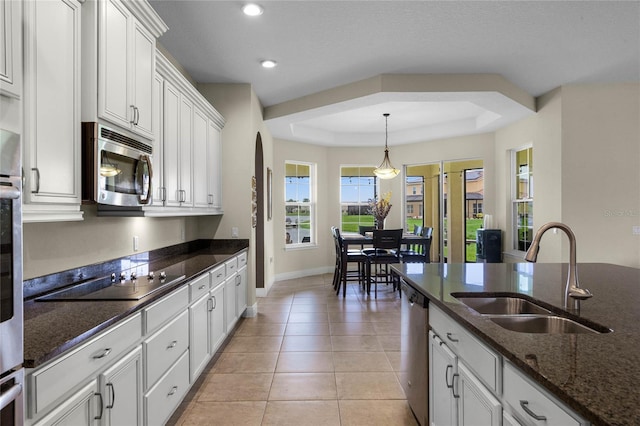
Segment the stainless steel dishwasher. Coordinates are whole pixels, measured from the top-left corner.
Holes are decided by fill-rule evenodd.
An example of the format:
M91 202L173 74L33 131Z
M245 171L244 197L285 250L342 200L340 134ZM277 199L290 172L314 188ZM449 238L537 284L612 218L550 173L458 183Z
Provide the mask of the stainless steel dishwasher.
M407 398L408 403L420 425L424 426L428 425L428 310L427 298L401 279L402 294L401 299L402 324L401 329L401 358L400 379Z

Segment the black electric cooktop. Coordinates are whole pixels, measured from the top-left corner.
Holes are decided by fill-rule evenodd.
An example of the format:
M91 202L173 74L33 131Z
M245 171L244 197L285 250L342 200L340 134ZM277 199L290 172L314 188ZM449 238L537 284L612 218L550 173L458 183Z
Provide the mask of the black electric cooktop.
M140 277L135 279L122 280L111 277L100 278L77 284L65 288L39 297L34 300L38 301L61 301L118 300L139 300L166 286L170 285L185 278L185 275L169 275L159 274L157 275Z

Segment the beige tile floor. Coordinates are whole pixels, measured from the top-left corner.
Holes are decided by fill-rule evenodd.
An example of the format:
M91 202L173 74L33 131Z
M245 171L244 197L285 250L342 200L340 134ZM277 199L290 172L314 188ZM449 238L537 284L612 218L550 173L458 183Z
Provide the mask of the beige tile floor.
M377 299L362 293L356 284L349 284L346 298L336 296L331 287L332 275L326 274L275 283L267 297L258 299L258 316L244 319L218 358L200 378L169 423L173 425L310 425L416 425L398 378L400 358L400 329L401 315L398 294L380 285Z

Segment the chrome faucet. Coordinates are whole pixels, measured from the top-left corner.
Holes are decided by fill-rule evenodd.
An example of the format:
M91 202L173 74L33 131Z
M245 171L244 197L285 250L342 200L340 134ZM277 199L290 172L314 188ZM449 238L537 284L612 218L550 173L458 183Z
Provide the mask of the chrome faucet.
M544 233L550 229L560 229L569 237L570 248L569 269L565 292L565 309L569 308L568 303L569 297L575 299L574 308L579 308L578 301L590 298L592 295L589 290L579 287L577 272L576 238L573 232L567 225L557 222L549 222L538 229L528 250L525 256L525 260L529 262L536 262L540 246L540 241Z

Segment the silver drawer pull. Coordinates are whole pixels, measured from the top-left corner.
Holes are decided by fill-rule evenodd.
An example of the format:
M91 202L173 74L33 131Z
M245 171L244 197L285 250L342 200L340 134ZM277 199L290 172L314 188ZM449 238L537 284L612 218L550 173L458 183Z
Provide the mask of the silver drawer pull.
M177 345L177 341L175 340L173 341L172 341L170 345L166 348L168 349L172 349L176 347Z
M167 396L171 396L175 394L177 392L178 388L178 386L173 386L171 390L168 394Z
M101 393L94 393L94 396L98 396L100 400L99 405L100 411L98 415L94 417L94 420L101 420L104 412L104 403L103 398Z
M96 355L93 356L93 359L99 359L103 358L107 356L111 353L112 349L110 348L105 348L100 354Z
M541 416L534 413L528 406L528 401L524 400L520 400L519 403L522 408L527 414L533 418L538 421L545 421L547 420L546 416Z
M202 285L197 289L202 290L206 288L206 285Z
M451 388L452 390L452 394L454 398L460 398L460 396L459 392L456 392L455 385L457 383L459 387L459 380L456 380L456 378L459 378L459 374L455 373L452 377L452 384Z
M449 384L449 379L448 381L449 373L450 368L452 371L453 367L450 363L449 365L447 365L445 372L445 381L447 388L452 389L453 387L453 376L452 379L451 384Z
M113 409L115 402L115 391L114 387L112 383L107 383L106 386L110 388L111 398L111 404L107 405L105 408L109 409Z
M452 342L459 342L459 339L456 339L452 337L453 335L454 334L449 332L447 333L446 334L447 339L451 341Z

